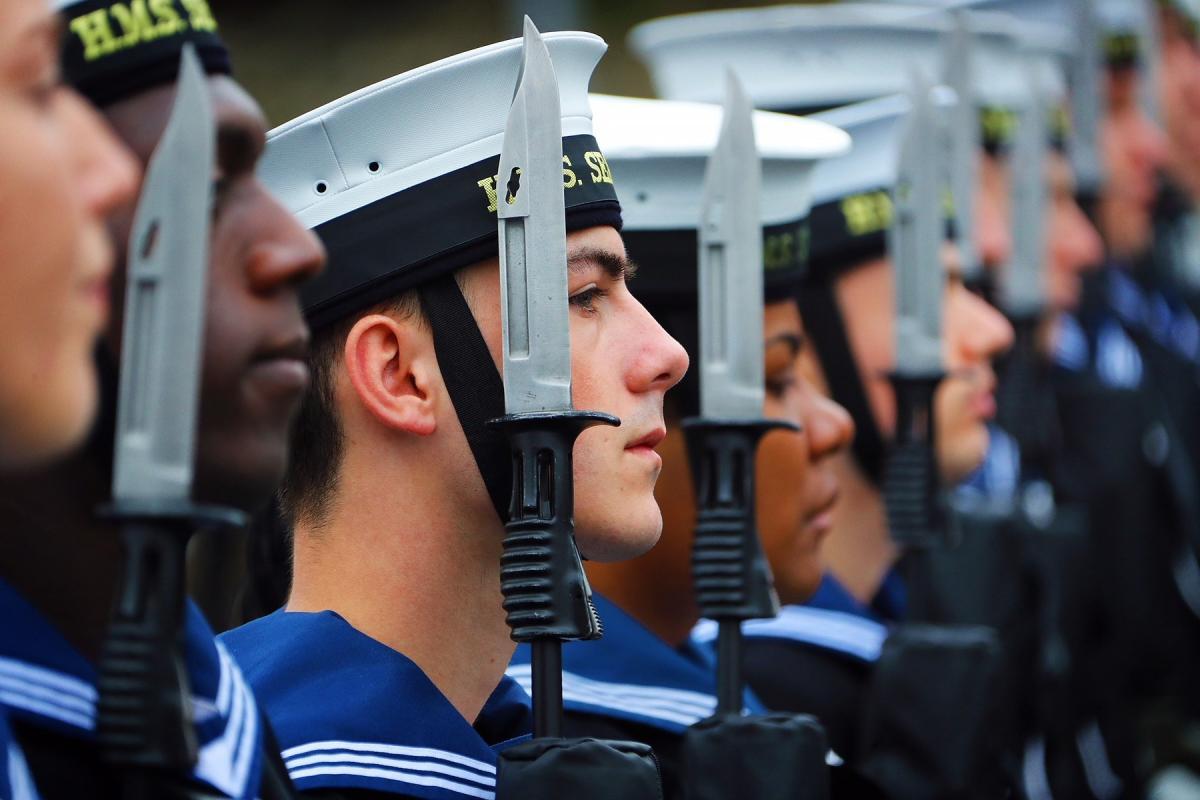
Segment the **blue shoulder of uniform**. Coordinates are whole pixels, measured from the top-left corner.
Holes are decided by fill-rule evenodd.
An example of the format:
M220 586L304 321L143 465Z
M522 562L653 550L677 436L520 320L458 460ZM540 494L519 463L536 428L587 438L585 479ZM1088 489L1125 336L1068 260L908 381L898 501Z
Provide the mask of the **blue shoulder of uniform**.
M742 625L743 635L750 639L776 639L824 649L865 662L873 662L878 659L889 629L872 610L854 598L831 573L826 573L813 597L805 605L785 605L774 619L751 620ZM704 642L716 639L716 622L704 620L696 628L693 635Z
M566 643L563 649L563 699L567 711L623 720L681 734L691 725L712 715L716 708L716 677L715 662L707 648L692 641L674 649L606 598L596 595L595 601L605 627L604 637L596 641ZM532 684L529 646L519 647L507 672L528 690ZM747 689L746 708L751 714L764 712L763 705Z
M334 612L298 613L280 611L225 634L222 639L242 664L276 731L289 772L298 789L355 788L441 800L466 797L491 798L495 788L496 750L457 711L415 663L398 652L360 632ZM507 680L495 691L482 716L512 723L520 719L524 694ZM496 739L509 739L521 731L498 731L492 726Z
M98 695L96 670L37 610L9 585L0 582L0 614L7 622L0 641L0 699L11 714L37 726L76 738L91 739L95 733ZM258 795L262 764L262 731L257 704L239 668L224 647L218 644L199 610L191 602L187 603L184 657L192 693L193 718L199 748L193 777L232 798L248 800Z

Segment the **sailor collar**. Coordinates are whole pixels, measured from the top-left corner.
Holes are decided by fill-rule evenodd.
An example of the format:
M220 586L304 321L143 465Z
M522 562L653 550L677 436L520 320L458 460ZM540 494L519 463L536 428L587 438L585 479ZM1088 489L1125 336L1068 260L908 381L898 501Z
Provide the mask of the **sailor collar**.
M1016 439L996 424L989 424L989 442L983 463L970 476L954 489L954 500L957 507L977 513L994 514L1009 514L1016 501L1017 492L1021 481L1021 453Z
M12 800L38 800L39 796L23 752L20 746L8 725L5 714L0 713L0 765L0 796Z
M691 639L678 649L672 647L610 601L597 594L594 600L604 625L604 637L596 641L565 643L563 647L563 707L568 711L626 720L681 735L691 725L713 715L716 709L716 664L708 648ZM530 648L526 645L520 645L507 672L528 690L531 685ZM744 698L746 712L757 714L766 710L748 689Z
M6 621L0 640L0 699L11 717L73 737L91 739L95 736L98 691L96 669L31 605L12 587L0 580L0 616ZM263 733L255 700L240 670L224 647L220 645L196 605L187 601L184 657L192 692L192 708L199 750L192 777L232 798L248 800L257 796L262 768Z
M281 610L222 635L221 639L238 659L271 720L293 782L301 792L329 788L364 789L436 800L494 797L498 750L523 739L530 728L530 699L514 681L503 679L485 706L475 727L468 723L414 662L395 650L362 633L333 611L289 612Z
M888 630L883 621L869 608L858 601L830 573L826 573L815 595L807 604L784 606L775 618L749 621L742 624L743 636L748 639L774 639L814 646L869 663L878 660ZM693 634L696 639L707 642L715 640L717 633L717 622L703 619Z

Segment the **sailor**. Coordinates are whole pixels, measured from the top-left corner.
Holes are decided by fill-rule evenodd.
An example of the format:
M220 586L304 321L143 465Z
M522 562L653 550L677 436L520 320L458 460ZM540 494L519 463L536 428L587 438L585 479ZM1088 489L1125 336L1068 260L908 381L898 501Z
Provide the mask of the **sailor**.
M792 8L694 15L686 27L673 19L653 21L635 29L631 41L649 64L660 91L673 96L701 96L712 79L691 59L717 45L731 64L754 55L744 69L747 88L761 106L801 111L876 97L902 89L909 57L935 75L947 22L943 16L922 8L851 4L828 8ZM803 304L819 312L836 282L843 312L823 330L821 320L805 315L806 326L816 345L832 396L850 411L857 425L854 446L856 481L843 482L843 494L860 485L869 497L883 469L883 436L879 430L891 421L886 372L892 347L876 340L891 336L887 315L858 313L864 301L886 306L890 294L884 237L892 217L887 193L894 179L901 110L893 104L890 115L877 108L879 125L863 127L879 136L870 146L858 146L848 163L863 164L850 174L863 185L831 188L813 209L812 274L829 276L818 291L805 292ZM956 376L962 359L964 382L948 381L939 396L939 460L945 482L951 486L978 466L987 445L986 419L992 414L990 359L1008 346L1012 330L992 309L961 289L952 271L947 309L947 346L953 353L948 362ZM888 576L894 556L878 504L873 524L839 519L834 528L855 528L854 534L831 537L825 549L833 571L865 605L879 599L888 606ZM836 53L844 78L830 82L824 69L810 64L803 71L767 69L798 51L817 60L816 50L799 46L810 40L829 44L837 36L838 48L822 47L819 52ZM1007 76L993 83L981 83L976 101L979 106L1010 105L1020 89ZM980 33L988 54L998 60L1012 49L1006 26ZM872 515L870 504L842 501L840 514ZM841 341L842 355L862 357L840 365L825 334ZM953 331L956 303L966 312L967 330ZM833 174L829 162L817 168L819 192L821 176ZM874 266L867 270L841 270L848 264ZM837 269L820 271L825 256ZM882 535L868 546L871 529ZM899 616L894 606L884 616ZM863 111L863 125L873 118Z
M1200 448L1194 410L1197 401L1196 362L1185 349L1194 319L1169 268L1155 260L1153 216L1156 181L1171 152L1157 121L1163 111L1155 86L1154 9L1150 3L1098 3L1104 54L1101 138L1105 175L1097 206L1097 221L1108 251L1107 265L1092 284L1078 321L1091 348L1089 365L1081 371L1061 370L1059 392L1066 443L1083 468L1076 470L1092 503L1094 575L1105 577L1093 608L1107 635L1083 658L1105 690L1091 700L1093 740L1106 746L1090 748L1090 762L1110 764L1110 775L1129 791L1138 791L1154 772L1168 767L1199 712L1193 676L1200 656L1200 570L1197 560L1200 519L1195 504ZM1102 440L1084 434L1084 425L1102 417L1111 421ZM1168 708L1152 740L1143 739L1144 719ZM1102 388L1083 394L1089 374ZM1107 650L1111 657L1088 657ZM1094 463L1100 446L1105 458ZM1110 698L1123 697L1120 707ZM1133 757L1139 750L1151 757Z
M308 334L300 312L297 285L321 269L324 256L318 242L269 196L253 172L264 141L265 123L256 104L229 75L229 59L205 2L157 2L149 16L128 13L126 5L90 1L66 6L62 59L67 80L102 110L121 138L144 164L157 144L173 102L176 71L184 44L193 44L210 76L207 83L217 110L218 153L209 288L195 490L195 500L250 510L267 500L287 460L287 427L307 378L301 360ZM110 496L115 394L121 311L119 305L99 351L102 409L96 429L83 451L35 473L4 479L0 491L11 518L0 544L0 601L6 622L0 649L7 672L5 701L43 797L111 797L119 776L102 764L97 741L97 664L107 630L122 556L116 526L98 521L94 513ZM191 708L198 757L191 774L174 776L205 791L239 799L258 796L268 754L264 722L241 673L194 606L188 606L184 656L192 695L182 702ZM126 209L113 226L112 243L122 264L131 222ZM123 297L123 275L116 274L114 296ZM107 303L108 286L95 289Z
M667 398L665 427L654 434L663 469L655 492L663 514L663 539L641 559L587 566L605 628L602 640L569 644L563 652L566 729L574 735L629 739L651 743L660 762L667 797L683 796L683 740L689 726L712 715L717 707L717 673L711 651L690 637L698 618L689 565L697 511L681 421L699 413L699 384L694 369ZM776 584L788 597L801 600L810 595L821 575L814 551L827 530L825 513L837 490L827 457L845 447L852 432L848 415L805 383L797 369L805 341L793 293L802 273L807 242L808 182L815 161L846 151L849 138L829 125L756 111L753 123L762 165L762 202L765 289L764 328L765 416L801 423L805 430L769 433L759 449L758 522L765 548L793 566L776 574ZM720 106L592 95L595 132L618 179L626 245L640 269L632 290L661 324L687 347L694 364L698 354L697 241L706 164L716 144L722 121ZM529 687L530 651L522 645L507 673ZM764 707L747 691L744 704L748 713L763 713Z
M505 414L500 373L501 331L496 208L520 185L495 170L522 58L522 42L515 39L457 55L390 78L302 116L271 133L264 179L328 246L332 267L305 294L306 312L315 331L311 360L314 382L293 433L293 458L281 497L293 538L294 575L286 607L224 635L275 724L292 777L304 792L354 792L427 798L489 797L496 791L498 750L529 733L529 698L504 672L514 647L501 605L499 561L510 494L511 457L508 445L484 424ZM664 394L684 375L688 356L631 295L625 281L633 272L619 233L621 216L612 170L592 131L587 84L607 45L591 33L546 33L561 98L574 407L618 415L622 426L586 430L574 448L576 538L583 557L602 562L642 554L658 540L663 520L654 497Z
M861 722L868 682L889 633L888 623L902 617L902 584L892 570L899 553L891 540L879 482L895 407L886 375L892 364L892 272L885 241L892 214L891 197L904 104L901 98L826 113L819 118L849 129L857 144L853 156L817 166L812 233L811 283L800 296L803 319L817 355L809 364L821 385L850 410L856 424L855 459L839 459L842 494L834 510L834 531L823 548L831 573L808 606L786 610L776 621L744 625L748 639L747 668L751 684L770 707L814 712L828 728L834 749L853 763L864 764ZM748 88L758 101L771 107L801 110L865 98L902 88L908 58L936 68L947 23L928 10L885 6L842 6L825 9L796 8L694 15L684 24L662 19L635 30L634 39L663 90L681 96L703 94L707 75L693 56L719 54L744 68ZM953 485L977 467L986 451L995 377L989 362L1011 343L1012 329L996 311L963 287L957 267L950 272L944 307L947 378L936 395L937 459L944 485ZM980 85L978 105L1012 106L1018 88L1006 79ZM996 62L1013 48L1002 24L980 35L994 75ZM825 52L836 53L842 82L828 81L834 69L812 64ZM807 59L804 70L777 68L799 52ZM821 675L811 682L790 676Z
M113 259L103 228L106 216L132 196L137 173L131 157L81 98L61 82L55 31L58 23L46 0L22 0L4 5L0 54L11 66L4 70L5 113L4 206L0 213L5 285L0 312L1 338L6 344L0 357L0 467L7 469L54 457L80 442L95 414L98 390L91 350L107 319L107 287Z
M0 465L5 471L29 468L80 444L95 415L99 391L92 351L108 317L107 286L114 265L104 226L108 215L132 197L138 174L135 162L81 97L62 84L58 62L58 20L45 0L19 0L0 7L0 93L3 97L0 126L5 132L6 150L0 161L0 181L7 189L0 213L0 249L4 256L5 291L0 301L3 346L0 355ZM39 796L24 755L9 726L6 712L0 712L0 797L29 800ZM4 666L0 674L11 676L12 665Z
M1200 6L1191 0L1170 0L1158 4L1158 28L1160 35L1157 74L1157 89L1162 122L1167 138L1168 153L1156 213L1155 245L1158 259L1164 264L1175 281L1185 301L1194 312L1200 307L1196 301L1200 283L1200 224L1193 210L1200 193L1200 164L1197 160L1199 125L1196 109L1197 90L1200 85L1200 60L1197 55L1197 36L1200 31Z

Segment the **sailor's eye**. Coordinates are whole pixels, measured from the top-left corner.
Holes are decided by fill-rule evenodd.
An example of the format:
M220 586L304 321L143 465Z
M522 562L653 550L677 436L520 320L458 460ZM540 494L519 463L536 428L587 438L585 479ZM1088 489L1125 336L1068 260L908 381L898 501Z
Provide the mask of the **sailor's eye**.
M764 387L767 392L774 397L781 398L789 392L797 383L795 376L789 372L785 376L778 378L774 378L768 377L764 382Z
M572 295L569 299L570 305L583 309L584 311L591 312L595 311L595 307L596 301L606 296L608 292L594 285L590 285Z

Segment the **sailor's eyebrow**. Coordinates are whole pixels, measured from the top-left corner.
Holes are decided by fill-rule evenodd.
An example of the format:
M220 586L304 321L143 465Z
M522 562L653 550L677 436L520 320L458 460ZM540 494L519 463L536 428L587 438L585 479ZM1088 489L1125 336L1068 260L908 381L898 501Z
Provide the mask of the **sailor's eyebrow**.
M568 270L577 272L591 266L599 266L611 280L630 280L636 275L637 265L631 260L608 250L588 247L573 252L569 255L567 263Z
M790 333L781 333L766 339L764 343L764 347L768 348L776 344L783 344L788 347L793 357L803 351L805 340L804 336L800 334Z

